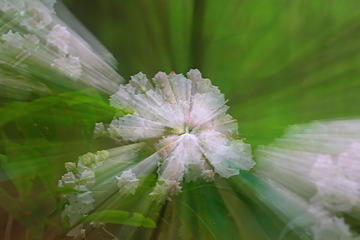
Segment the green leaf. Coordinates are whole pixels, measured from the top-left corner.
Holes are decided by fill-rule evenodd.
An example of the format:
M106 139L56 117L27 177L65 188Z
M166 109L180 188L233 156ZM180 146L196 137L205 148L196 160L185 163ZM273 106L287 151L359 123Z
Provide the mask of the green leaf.
M139 227L151 228L155 228L156 226L155 222L151 219L144 216L138 213L132 213L120 210L105 210L103 211L94 213L88 216L83 219L83 222L88 222L93 221L105 223L122 224Z
M50 96L37 99L31 102L13 102L0 108L0 116L3 116L0 120L0 128L7 123L27 116L38 115L44 114L50 116L48 113L50 109L55 109L52 111L58 111L58 114L64 115L66 112L70 112L70 110L77 110L76 107L80 105L80 109L78 109L77 113L82 115L85 118L94 113L107 115L112 116L116 109L103 100L100 96L96 96L92 90L90 93L90 90L86 91L72 92L68 92L59 94L55 96ZM122 109L117 109L118 113Z

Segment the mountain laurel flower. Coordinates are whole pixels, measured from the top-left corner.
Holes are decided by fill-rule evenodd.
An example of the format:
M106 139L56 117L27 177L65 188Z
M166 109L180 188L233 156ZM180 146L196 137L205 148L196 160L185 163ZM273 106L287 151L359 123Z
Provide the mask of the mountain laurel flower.
M21 14L24 14L25 6L26 2L23 0L15 0L11 1L0 1L0 10L4 12L11 11L19 11L23 13Z
M72 162L65 162L65 166L66 170L70 172L76 170L76 163Z
M128 84L120 86L118 90L110 98L110 104L115 107L124 109L132 113L119 117L115 117L110 124L97 123L94 130L94 136L108 136L116 140L116 143L123 145L116 148L85 154L80 156L77 163L66 163L65 166L68 171L59 182L59 186L73 188L76 192L63 195L66 203L63 215L73 228L83 216L87 215L106 199L112 197L119 199L136 194L138 188L147 175L157 173L154 185L149 190L148 198L160 205L182 191L182 185L184 181L190 182L198 180L213 181L216 175L227 178L239 174L239 170L249 170L256 164L252 159L251 146L243 142L238 136L237 122L227 112L226 100L217 87L213 86L209 79L203 79L199 70L190 70L186 77L180 74L171 73L167 74L160 72L151 81L142 73L133 76Z
M215 173L227 178L238 174L240 169L247 170L251 169L256 163L252 160L250 145L235 137L238 133L236 120L226 113L228 109L224 96L217 87L213 86L209 79L202 78L201 73L197 70L190 70L186 77L181 74L172 73L168 75L162 72L157 73L151 82L142 72L133 76L127 85L121 85L116 93L111 96L110 103L116 107L128 110L133 113L112 120L107 130L113 138L124 141L137 142L155 140L154 149L155 153L144 161L157 168L158 177L162 184L157 185L154 191L172 195L181 191L181 184L183 180L190 181L201 179L208 181L214 178ZM140 162L133 169L133 174L140 175L145 174L154 169L141 169L144 163Z
M52 5L51 8L50 8L41 2L42 1L35 0L31 1L25 1L27 2L25 11L25 15L24 19L23 24L27 29L32 30L40 30L52 23L53 16L52 15L54 11Z
M85 167L89 167L96 162L96 155L92 153L89 153L85 154L79 157L78 165L87 168Z
M102 166L103 162L107 160L109 156L108 152L103 150L104 151L98 151L96 154L90 153L85 154L79 157L77 164L72 162L66 162L65 167L68 172L64 174L59 182L59 187L65 187L74 189L76 191L62 195L66 201L65 208L63 212L63 217L67 219L71 226L75 224L90 211L93 210L95 200L91 188L95 183L95 170L101 166Z
M59 71L60 72L66 75L67 77L72 78L75 80L79 79L82 73L82 67L80 61L81 60L77 57L69 55L70 56L61 57L54 59L53 63L50 65Z
M69 53L69 47L71 34L67 29L65 26L60 26L62 25L58 24L54 26L47 36L47 43L56 48L59 52L64 54L65 55Z
M95 183L94 181L95 177L95 175L93 171L88 169L85 169L81 174L80 176L80 180L86 185L91 185Z
M18 32L14 32L10 29L7 33L1 35L0 39L3 40L3 43L0 43L0 49L3 53L2 58L5 59L7 63L14 67L18 66L19 64L27 58L35 54L39 48L40 41L38 37L33 34L23 34Z
M0 10L4 12L10 12L16 15L17 18L21 18L20 22L22 26L26 27L30 31L42 30L50 24L52 23L53 16L54 12L54 7L55 1L43 0L2 0L0 3Z
M76 182L77 181L75 176L73 172L67 172L69 173L64 174L61 179L60 184L62 186L71 187L75 186Z
M343 218L332 215L321 207L315 205L309 207L309 212L313 217L312 231L313 233L314 239L318 240L337 239L358 239L351 232L348 225L345 223Z
M130 170L126 170L128 171L121 172L123 173L119 176L114 177L117 179L117 186L119 187L120 191L126 194L135 194L136 188L138 187L139 183L139 179L137 179L135 174Z
M295 223L308 229L313 235L311 239L319 240L332 239L360 239L352 225L350 218L359 214L360 192L360 144L359 131L360 121L356 119L347 120L323 121L315 121L307 124L291 126L282 137L277 139L271 145L258 147L254 154L259 164L253 173L272 186L278 185L301 200L295 205L302 206L300 212L307 213L297 219ZM293 215L289 215L287 219L293 219Z
M82 72L82 68L80 58L76 56L69 54L69 49L71 41L72 36L70 32L66 27L56 23L48 34L46 40L50 47L54 48L57 55L61 55L59 57L54 59L51 66L56 68L59 71L71 78L76 79L80 78Z
M360 168L360 145L358 142L354 142L343 152L336 157L332 157L329 155L319 155L310 172L311 179L313 179L317 189L317 193L312 197L311 201L314 203L320 204L325 208L340 212L349 211L360 202L360 176L359 172Z

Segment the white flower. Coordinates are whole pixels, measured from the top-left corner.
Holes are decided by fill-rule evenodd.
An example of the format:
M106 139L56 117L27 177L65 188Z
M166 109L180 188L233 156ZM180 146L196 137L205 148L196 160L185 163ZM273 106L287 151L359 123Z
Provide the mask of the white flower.
M63 195L63 198L67 201L63 213L63 217L67 217L71 226L75 224L90 211L93 210L95 201L92 187L95 183L95 170L102 165L109 157L109 152L104 150L102 151L98 151L96 154L90 153L85 154L79 157L79 160L77 164L70 162L65 162L65 167L69 172L63 175L59 183L59 187L69 187L74 189L74 192Z
M60 72L71 78L76 79L80 78L82 71L80 60L78 57L76 57L69 55L70 56L62 57L61 57L54 59L52 64L50 65L53 67L54 67Z
M17 49L21 49L23 47L24 43L24 39L20 33L16 32L15 33L11 30L7 33L2 35L1 38L3 40L10 46Z
M94 200L92 196L92 192L88 191L83 193L78 193L77 196L78 200L83 204L88 205L90 206L94 201Z
M0 38L6 42L1 46L8 51L13 51L15 50L20 53L25 53L29 55L35 52L39 47L39 42L40 42L39 38L32 34L27 34L23 35L17 32L14 32L11 30L5 34L3 34ZM19 56L24 57L19 54ZM29 56L24 56L27 57Z
M148 80L144 74L140 73L132 77L129 84L120 86L117 92L111 96L110 102L113 106L124 108L133 113L118 118L114 118L107 130L110 136L122 142L139 142L105 151L99 151L95 154L89 153L80 156L75 171L73 164L67 164L68 170L72 170L76 175L75 189L82 192L64 196L69 203L64 210L64 215L68 216L72 224L92 210L97 201L103 199L112 194L115 183L119 190L119 194L124 196L135 194L140 182L139 178L157 171L157 181L150 194L150 198L161 204L164 200L168 200L182 191L182 182L187 181L194 181L201 178L207 181L212 181L216 174L227 178L237 174L241 169L248 170L256 164L252 159L250 145L237 138L237 127L236 120L226 113L228 108L225 104L225 99L217 87L212 86L210 80L202 78L199 70L190 70L187 78L180 74L172 73L168 75L161 73L156 74L152 82ZM104 132L104 124L100 123L95 125L95 134ZM139 157L144 157L144 148L151 151L150 155L139 161ZM129 164L127 170L123 171L124 164Z
M69 46L71 34L70 33L67 29L66 27L62 26L59 24L58 24L54 26L50 32L47 37L47 42L52 45L56 47L60 53L63 53L64 55L68 54L69 50Z
M326 211L341 217L342 214L351 215L358 212L360 201L360 145L359 130L360 122L358 118L353 120L319 121L303 125L294 126L287 130L285 135L277 140L272 144L258 149L255 153L259 164L254 172L267 182L271 180L278 183L309 201L310 204L319 206Z
M73 172L69 172L65 174L62 177L61 182L62 180L62 185L67 187L71 187L75 186L77 180Z
M80 177L80 181L85 184L87 185L91 185L94 184L95 180L95 174L92 170L86 169L81 173Z
M312 230L315 240L332 240L349 239L347 240L353 239L352 234L349 229L349 225L345 224L344 219L332 215L328 212L318 206L310 206L309 211L312 215L314 220L314 224L312 226Z
M29 0L31 1L26 1L24 17L23 21L20 23L23 25L29 30L40 30L44 28L49 25L52 21L52 15L53 11L52 6L49 8L41 2L37 0Z
M110 101L113 106L128 109L134 113L113 120L108 130L112 137L130 141L140 141L150 139L158 139L158 144L155 145L157 152L162 156L158 170L160 179L180 183L184 180L191 181L201 177L208 180L213 178L211 168L218 174L224 177L229 177L238 174L240 169L248 170L256 164L252 161L250 145L232 137L237 134L237 122L225 113L228 109L223 95L218 88L212 85L209 79L203 79L198 70L189 70L187 78L180 74L172 73L168 75L161 72L155 75L152 82L148 80L144 74L140 73L132 77L128 85L120 86L118 91L111 97Z
M139 183L139 179L137 179L135 174L130 170L129 170L122 172L121 176L117 176L115 177L117 180L117 186L119 187L120 191L126 194L135 194L136 188L137 188Z
M339 169L346 178L359 183L360 181L360 144L359 142L355 142L350 145L350 146L346 151L340 154L339 155L337 161L337 165Z
M331 156L329 155L319 155L312 167L311 172L310 170L310 175L314 180L317 184L322 184L321 182L326 180L330 178L330 179L336 177L337 173L336 165L333 161Z
M100 150L102 151L97 151L96 156L96 161L98 164L103 162L104 161L109 158L110 155L108 151L104 150Z
M1 0L0 3L0 11L1 9L4 13L5 12L12 10L15 11L24 12L25 8L25 5L26 1L22 0Z
M335 211L349 211L360 202L360 193L359 172L355 171L359 169L360 162L358 156L358 144L353 144L349 147L350 148L338 155L337 161L333 160L331 156L327 155L321 155L318 157L311 170L310 175L312 177L317 188L317 193L312 197L311 201L329 209Z
M70 171L75 171L76 169L76 164L73 162L65 162L65 167L67 171L72 172Z
M52 5L47 4L47 6L42 3L41 1L37 0L25 0L23 4L19 5L17 2L16 5L11 4L13 5L8 8L17 11L22 17L20 24L26 27L28 30L33 31L41 30L42 29L49 25L52 21L52 14L54 10Z
M96 155L92 153L87 153L79 157L78 165L87 167L91 167L92 164L95 163L96 159Z

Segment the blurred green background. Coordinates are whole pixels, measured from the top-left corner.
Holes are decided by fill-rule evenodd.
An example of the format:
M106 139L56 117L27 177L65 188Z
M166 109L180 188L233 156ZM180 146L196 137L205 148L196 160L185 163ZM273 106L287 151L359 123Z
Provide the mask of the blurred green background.
M359 117L360 82L360 2L356 0L231 0L225 1L211 0L66 0L64 2L76 17L105 45L118 61L118 72L126 79L140 71L151 77L158 71L185 73L191 68L197 68L221 90L229 101L230 114L239 120L239 133L254 147L269 143L281 135L289 125L317 120ZM60 193L56 187L57 180L64 172L63 164L67 161L75 161L79 155L113 146L111 142L93 141L92 134L95 122L110 122L115 111L108 103L108 97L89 89L74 91L74 86L64 89L48 86L52 91L46 96L34 93L26 99L15 101L11 98L1 100L0 107L0 203L3 211L0 211L0 237L3 235L10 217L16 218L14 229L24 226L30 230L13 233L14 239L53 239L61 229L58 216L61 211ZM214 207L214 216L218 213Z
M360 98L360 74L359 70L360 58L360 1L320 0L316 1L300 0L231 0L227 1L207 0L171 0L135 1L65 0L66 4L78 19L106 46L119 62L118 71L127 79L132 75L141 71L151 76L158 71L186 73L190 68L197 68L217 85L229 100L231 114L239 120L239 130L242 136L247 138L253 144L265 144L281 134L284 128L291 124L307 122L312 120L341 118L359 115L358 103Z

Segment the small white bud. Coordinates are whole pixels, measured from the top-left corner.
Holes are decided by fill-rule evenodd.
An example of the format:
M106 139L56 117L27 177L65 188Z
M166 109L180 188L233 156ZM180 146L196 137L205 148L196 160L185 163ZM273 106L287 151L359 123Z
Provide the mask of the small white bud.
M139 184L139 179L137 179L135 174L130 170L129 170L122 172L121 176L116 176L117 182L117 186L119 187L120 191L126 194L135 194L135 192Z

